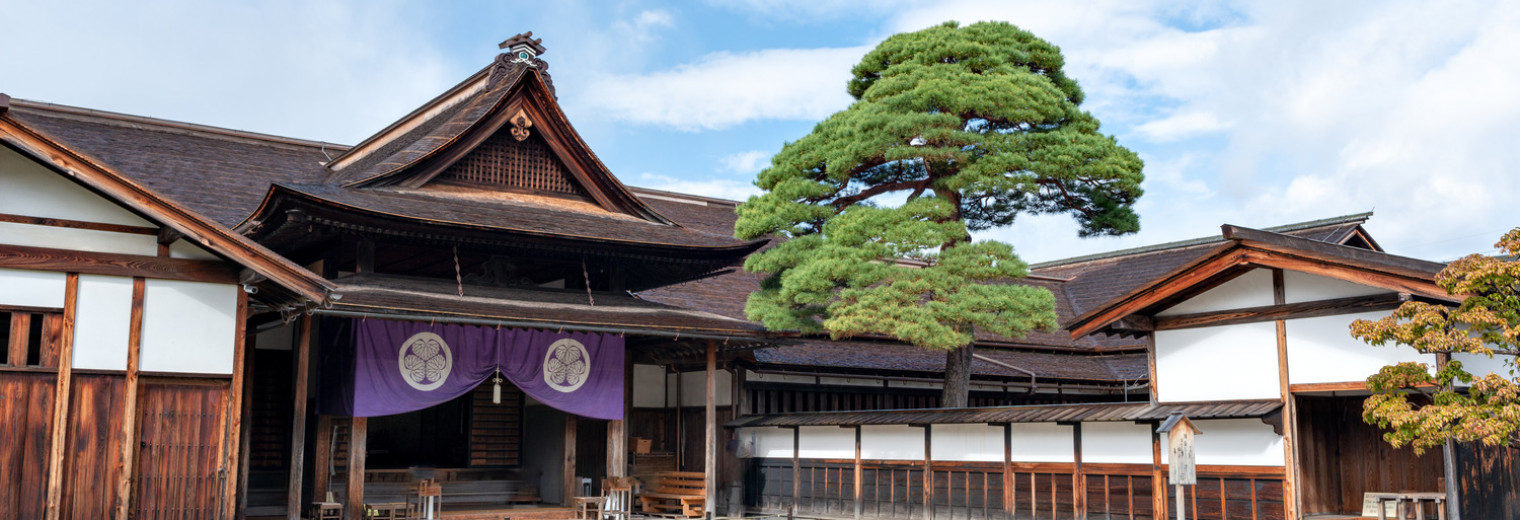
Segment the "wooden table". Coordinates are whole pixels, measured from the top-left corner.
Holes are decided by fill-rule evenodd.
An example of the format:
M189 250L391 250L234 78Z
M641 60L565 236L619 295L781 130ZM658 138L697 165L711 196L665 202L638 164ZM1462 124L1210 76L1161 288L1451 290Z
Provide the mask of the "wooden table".
M1439 520L1446 520L1445 493L1435 492L1406 492L1404 493L1371 493L1367 494L1378 501L1379 520L1387 520L1384 504L1391 501L1395 503L1395 514L1397 518L1402 519L1406 517L1406 504L1413 506L1416 520L1425 520L1423 503L1432 502L1436 504Z
M365 518L380 520L403 520L411 517L408 504L405 502L387 502L383 503L364 503L365 509L373 513Z

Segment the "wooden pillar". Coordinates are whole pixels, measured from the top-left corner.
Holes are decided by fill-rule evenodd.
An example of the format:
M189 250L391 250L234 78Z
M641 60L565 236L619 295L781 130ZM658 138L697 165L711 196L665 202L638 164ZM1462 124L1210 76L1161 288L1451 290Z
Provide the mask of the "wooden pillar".
M1073 502L1073 517L1080 520L1085 520L1087 516L1086 499L1086 477L1083 473L1082 442L1082 423L1073 423L1074 463L1073 486L1074 493ZM1105 496L1107 491L1105 488Z
M1015 505L1015 478L1012 469L1012 433L1011 422L1003 425L1003 436L1004 444L1002 473L1003 471L1003 501L1004 509L1008 514L1011 519L1016 511Z
M1295 441L1296 431L1296 403L1290 390L1290 385L1286 331L1286 320L1279 319L1275 321L1278 358L1278 371L1280 387L1280 395L1283 402L1283 444L1285 457L1283 491L1284 497L1285 517L1289 520L1298 520L1301 500L1301 492L1298 480L1298 452ZM1284 273L1281 269L1273 269L1272 275L1274 298L1274 305L1286 305Z
M54 405L47 466L46 508L45 517L49 520L58 520L61 514L63 473L70 470L63 466L70 396L72 353L79 284L79 274L69 272L66 276L65 297L62 326L58 348L57 376L55 386Z
M862 426L854 426L855 442L854 473L853 477L854 483L854 518L858 520L861 518L863 510L863 476L862 453Z
M562 505L569 507L574 503L573 497L578 496L579 488L579 482L576 476L576 449L578 422L578 416L566 412L565 416L564 433L563 483Z
M300 520L302 500L307 408L307 392L309 376L309 365L312 342L312 316L307 315L299 317L298 337L294 352L295 373L293 379L293 411L291 433L291 455L287 494L287 519L292 520ZM356 427L360 421L356 418ZM351 440L351 450L354 445Z
M134 460L138 450L135 440L137 412L136 408L139 379L139 367L145 291L145 279L137 276L133 281L127 345L127 360L124 383L124 392L121 429L118 433L120 450L117 466L116 518L127 519L130 513ZM239 304L239 319L246 307L246 294L240 293Z
M225 410L224 434L221 448L222 484L222 518L232 518L236 510L241 457L241 441L244 428L243 401L248 398L245 393L246 363L245 341L248 312L248 294L239 289L235 318L234 363ZM128 398L135 399L135 395Z
M792 474L793 489L792 498L792 504L788 511L788 518L794 517L799 508L800 498L800 427L793 426Z
M1153 462L1151 474L1152 480L1153 518L1164 519L1168 518L1168 507L1166 477L1162 469L1161 435L1155 430L1160 425L1153 423L1147 424L1151 431L1153 454Z
M706 347L705 393L705 435L704 468L706 495L704 508L705 516L710 519L714 517L714 510L718 505L718 488L717 467L718 461L717 434L716 387L717 346L715 340L708 340Z
M251 330L245 330L244 334L245 338L243 368L244 375L242 384L243 390L242 415L244 419L239 432L238 467L235 492L236 502L234 513L230 518L241 520L246 517L251 435L251 421L246 419L252 416L252 386L256 346L257 334Z
M331 488L333 447L332 436L333 430L332 421L333 417L329 415L317 415L316 438L313 444L315 450L313 454L314 462L314 480L312 484L314 501L326 501L326 494Z
M607 432L606 475L610 477L626 477L628 465L628 443L627 420L631 412L632 356L632 351L625 349L624 370L623 420L608 421Z
M687 471L685 454L686 440L686 432L683 406L683 377L679 367L675 367L675 404L676 438L677 449L675 450L676 462L676 470L681 471Z
M934 516L933 496L934 482L932 464L932 425L924 424L924 463L922 483L923 483L923 518L926 520L933 520Z
M352 520L361 520L363 516L365 465L367 453L367 417L353 417L350 431L345 504L345 519Z

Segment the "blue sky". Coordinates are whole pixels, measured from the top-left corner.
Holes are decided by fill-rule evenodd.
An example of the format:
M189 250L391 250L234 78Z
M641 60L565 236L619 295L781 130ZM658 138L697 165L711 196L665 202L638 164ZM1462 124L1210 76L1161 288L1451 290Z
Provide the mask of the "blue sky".
M162 0L80 2L0 0L0 10L12 21L0 38L0 91L17 97L349 144L358 141L490 62L499 41L527 29L544 40L561 103L602 160L628 184L734 198L754 193L750 180L782 144L806 134L815 122L849 104L844 88L850 66L883 37L948 21L1008 20L1062 46L1070 72L1088 92L1086 107L1104 122L1104 130L1146 159L1147 193L1138 206L1143 230L1130 237L1081 240L1066 216L1031 217L983 236L1011 242L1027 260L1037 261L1216 234L1221 223L1260 227L1375 210L1369 229L1392 252L1438 260L1489 250L1500 232L1520 224L1513 209L1520 182L1520 71L1520 4L1488 1L1276 2L1017 1L973 2L790 0L477 2L273 1L232 4Z

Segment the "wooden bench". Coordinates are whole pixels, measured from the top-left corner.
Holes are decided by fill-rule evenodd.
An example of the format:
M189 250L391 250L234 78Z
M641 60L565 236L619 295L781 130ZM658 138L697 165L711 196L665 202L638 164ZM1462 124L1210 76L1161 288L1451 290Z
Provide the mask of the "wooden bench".
M541 502L537 486L519 480L477 480L465 481L437 482L442 489L440 501L444 506L519 504L535 504ZM405 502L407 497L416 495L417 482L366 482L364 500L368 503Z
M657 473L649 484L638 495L642 511L652 515L689 518L703 516L706 491L705 484L705 474L701 472L671 472Z

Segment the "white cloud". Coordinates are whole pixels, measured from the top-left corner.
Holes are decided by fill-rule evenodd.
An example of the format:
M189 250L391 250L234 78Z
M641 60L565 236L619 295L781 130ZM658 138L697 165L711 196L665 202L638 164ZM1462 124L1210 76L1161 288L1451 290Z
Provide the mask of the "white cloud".
M772 153L760 150L752 150L725 156L719 159L723 171L735 174L753 174L757 173L767 166Z
M621 20L613 23L613 28L623 36L623 44L645 45L656 39L655 31L672 27L676 24L674 16L670 11L659 9L641 11L629 20Z
M760 16L791 21L814 21L841 17L858 16L863 12L879 13L888 11L899 6L909 4L908 0L709 0L708 3Z
M715 52L695 62L652 74L608 75L594 79L585 93L582 102L612 118L629 123L663 126L688 131L725 129L754 120L818 120L846 107L852 101L845 89L850 67L868 50L864 47L814 49L774 49L740 54Z
M1135 131L1147 139L1154 142L1169 142L1206 133L1218 132L1229 127L1211 114L1200 112L1190 112L1173 115L1165 118L1147 122L1136 127Z
M680 179L667 176L649 173L640 174L637 185L653 189L704 196L729 200L742 201L753 195L758 195L761 191L751 183L729 179L712 178L704 180L698 180Z

